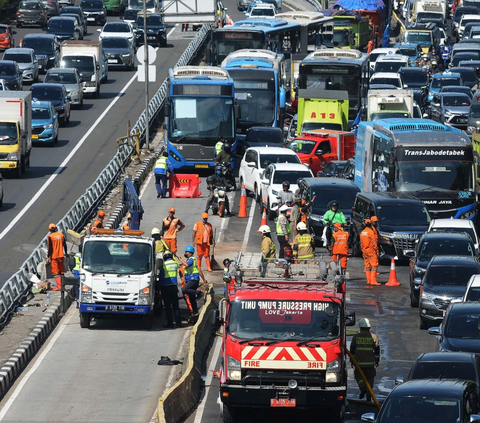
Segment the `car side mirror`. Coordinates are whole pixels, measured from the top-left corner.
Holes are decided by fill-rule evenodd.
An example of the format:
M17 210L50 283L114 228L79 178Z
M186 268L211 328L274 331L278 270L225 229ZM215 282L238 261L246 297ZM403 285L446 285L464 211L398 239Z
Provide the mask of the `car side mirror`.
M226 307L227 303L225 298L221 300L220 299L218 311L219 311L219 318L220 322L224 322L225 321L226 313Z
M415 251L413 250L404 250L403 255L406 257L410 258L414 258L415 256Z
M66 100L70 102L72 99L70 95L67 95L66 98Z
M432 327L428 329L428 334L436 336L440 336L441 334L441 332L440 327Z
M404 378L402 377L396 377L395 380L395 384L396 386L404 383Z
M325 172L321 171L318 171L317 173L317 177L326 177L326 176Z
M315 155L320 156L324 154L325 154L323 150L317 150L315 153Z
M219 309L213 309L215 310L211 310L210 320L211 326L216 327L214 326L218 326L220 322Z
M414 284L416 288L420 287L420 286L422 282L422 278L414 278Z
M355 311L345 311L345 326L354 326L356 322L356 318Z
M366 413L361 416L361 421L368 422L375 422L375 414L373 413Z
M471 423L476 422L480 422L480 415L473 414L469 416L471 417L470 418L469 422Z
M253 162L247 162L247 167L254 168L255 168L255 163Z

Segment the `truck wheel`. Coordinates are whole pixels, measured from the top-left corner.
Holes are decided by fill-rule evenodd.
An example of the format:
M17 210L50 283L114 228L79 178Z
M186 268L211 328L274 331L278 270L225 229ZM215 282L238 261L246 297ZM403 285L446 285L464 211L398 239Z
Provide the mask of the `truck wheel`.
M335 409L332 413L332 420L330 420L334 423L340 423L344 421L345 417L345 406L341 406L336 408Z
M24 173L26 169L26 156L24 155L21 156L20 164L21 172Z
M235 409L224 404L223 407L223 423L236 423L238 420L235 411Z
M90 314L88 313L80 312L80 327L83 328L89 328L90 326Z
M17 167L12 171L14 176L16 179L20 179L22 176L22 170L21 165L22 164L18 163Z
M29 152L26 157L26 167L30 167L30 164L31 152Z
M97 100L100 96L100 86L98 86L97 91L96 91L94 96Z
M151 329L153 324L153 315L149 313L142 316L142 325L143 329Z
M261 202L261 195L258 189L258 187L256 183L254 186L254 193L256 202L259 203ZM263 209L262 208L261 213L263 213Z

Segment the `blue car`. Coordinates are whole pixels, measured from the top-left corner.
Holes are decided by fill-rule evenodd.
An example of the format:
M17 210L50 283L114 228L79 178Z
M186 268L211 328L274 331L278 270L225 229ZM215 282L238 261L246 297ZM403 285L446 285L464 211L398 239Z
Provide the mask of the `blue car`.
M50 101L34 101L32 103L32 143L46 143L52 145L56 144L58 141L59 124L58 115Z
M401 43L393 45L393 48L396 48L400 50L400 54L409 56L411 65L413 67L417 66L416 65L416 60L420 58L422 55L422 49L420 45L415 43Z
M450 85L459 86L464 86L463 78L460 73L445 71L446 72L434 74L430 84L428 96L428 101L431 101L434 95L439 92L443 86L452 86Z

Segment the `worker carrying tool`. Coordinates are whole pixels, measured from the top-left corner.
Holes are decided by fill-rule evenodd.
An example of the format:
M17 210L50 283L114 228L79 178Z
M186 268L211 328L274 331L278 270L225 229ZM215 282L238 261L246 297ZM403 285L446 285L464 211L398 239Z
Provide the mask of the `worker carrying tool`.
M168 248L173 254L177 254L177 233L182 231L186 226L177 218L175 218L175 208L169 208L169 215L163 219L163 228L162 226L163 239Z
M49 226L49 233L47 237L47 264L51 265L52 274L56 282L56 286L52 291L60 291L62 287L62 277L65 273L64 264L64 260L67 253L67 245L63 233L59 232L55 224L51 223Z
M309 260L314 259L315 255L315 241L312 235L309 234L307 228L306 224L303 222L299 222L297 225L297 229L298 233L295 238L293 242L293 254L296 259L300 260L300 263L305 263L305 260Z

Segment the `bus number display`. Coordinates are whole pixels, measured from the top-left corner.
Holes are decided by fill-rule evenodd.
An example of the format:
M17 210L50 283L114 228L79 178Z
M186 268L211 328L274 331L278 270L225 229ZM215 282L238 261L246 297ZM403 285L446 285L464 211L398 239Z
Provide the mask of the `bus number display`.
M250 32L226 32L224 33L223 34L225 39L253 39L254 37L254 33Z
M187 95L191 96L204 95L209 95L214 96L231 94L231 88L226 86L216 85L178 85L173 85L173 95Z

